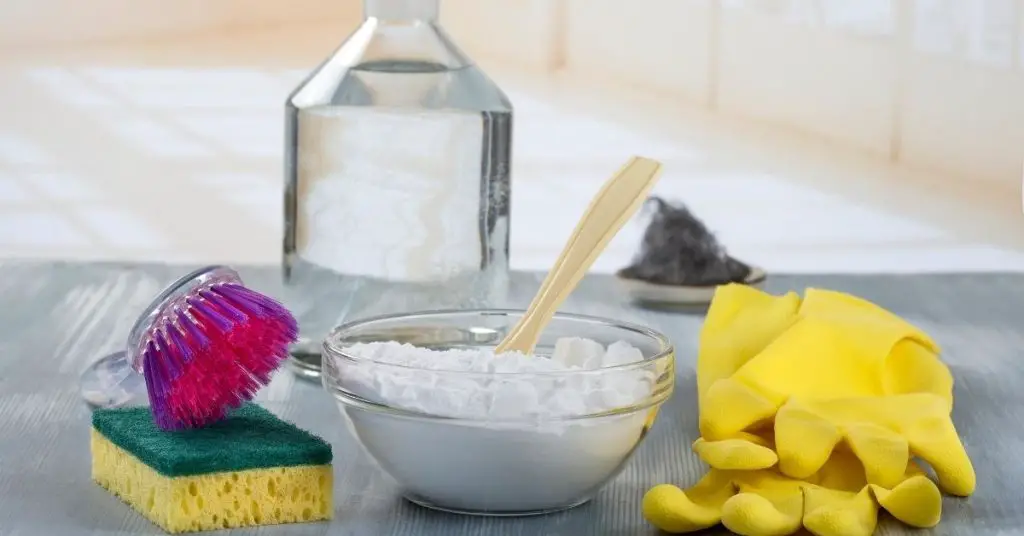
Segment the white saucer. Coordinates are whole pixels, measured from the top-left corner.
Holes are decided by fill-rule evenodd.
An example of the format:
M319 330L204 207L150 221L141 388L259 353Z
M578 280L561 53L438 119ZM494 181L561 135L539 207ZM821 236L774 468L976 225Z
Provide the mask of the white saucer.
M634 301L670 305L698 305L710 303L718 285L701 286L664 285L616 276L616 278ZM756 288L761 288L766 278L766 273L761 268L751 267L751 272L743 283Z

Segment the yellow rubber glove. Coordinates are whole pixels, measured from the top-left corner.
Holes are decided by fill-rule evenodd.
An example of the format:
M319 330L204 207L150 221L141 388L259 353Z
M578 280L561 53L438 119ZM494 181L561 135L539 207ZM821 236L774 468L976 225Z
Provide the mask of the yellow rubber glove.
M896 519L912 527L929 528L937 525L941 518L942 497L935 484L916 463L910 462L903 477L891 488L870 484L865 485L865 470L863 465L852 452L841 450L833 455L824 467L803 486L805 510L803 522L805 528L818 536L873 534L877 512L877 507L881 507ZM869 505L866 500L869 496L872 500Z
M774 446L774 433L754 433L742 432L732 438L714 441L709 441L699 438L693 443L692 448L697 455L706 463L714 469L731 471L767 469L775 466L779 459Z
M728 378L759 353L797 320L802 299L792 291L783 296L775 296L746 285L730 284L718 287L709 308L700 337L697 364L698 407L703 416L706 391L717 382ZM733 459L733 465L711 465L723 469L757 469L770 467L777 459L770 449L762 448L747 452L751 445L741 440L744 436L736 434L725 444L711 445L710 454L715 455L715 448L725 448L719 457ZM745 439L753 439L755 444L764 446L766 441L749 434Z
M864 484L864 471L855 458L840 454L833 457L820 473L805 481L788 478L772 470L748 471L722 471L713 469L694 486L684 491L673 485L664 484L651 489L643 499L643 511L646 519L661 530L671 533L695 532L721 524L734 533L749 536L776 536L793 534L803 527L819 536L870 536L876 527L878 507L882 506L896 518L912 526L925 528L936 525L941 515L941 497L935 485L915 466L911 466L903 480L891 489Z
M774 296L746 285L730 284L717 287L700 335L697 364L697 383L699 404L703 404L704 395L710 386L719 380L730 377L748 361L758 354L784 331L797 320L797 312L800 306L800 298L792 292L780 297Z
M976 490L976 473L948 412L945 400L928 392L885 397L827 400L811 400L791 399L780 408L774 419L774 431L742 432L729 439L710 441L700 438L693 443L693 450L707 465L720 470L757 470L777 467L781 473L794 478L805 478L818 471L837 449L850 450L863 461L867 482L885 487L892 486L899 482L913 457L931 465L943 491L958 496L968 496Z
M642 505L644 517L652 524L665 532L677 534L699 531L721 524L735 533L750 536L771 536L792 534L801 527L803 512L803 494L798 481L786 478L773 471L756 471L732 472L713 469L695 485L685 491L668 483L656 486L645 494Z
M949 418L952 402L952 376L938 358L939 347L917 328L870 302L836 292L808 289L803 300L791 293L778 298L739 284L718 288L701 335L697 382L702 436L692 447L713 468L704 479L685 492L670 484L653 488L644 499L644 514L653 524L669 532L691 532L721 523L734 532L756 536L794 533L802 526L819 536L872 534L880 505L908 525L933 527L940 519L941 499L937 486L910 459L916 455L933 465L944 488L955 494L974 491L974 472Z
M952 405L952 376L935 354L937 346L924 334L895 315L865 300L828 290L808 289L802 302L794 293L776 297L745 285L726 285L717 289L701 334L697 379L703 438L693 445L697 453L714 468L732 470L770 468L777 460L773 445L772 418L788 394L827 398L844 394L856 396L926 392L935 393Z
M838 445L844 444L860 459L865 468L867 482L885 487L894 486L904 478L909 458L914 457L927 462L935 472L941 489L953 495L966 496L974 492L976 485L975 471L954 426L944 399L930 392L879 397L821 400L792 398L780 408L775 418L775 447L779 460L779 470L790 477L803 478L815 474L829 461Z
M698 358L698 390L700 394L700 430L704 439L711 441L734 438L740 433L769 423L782 403L791 396L812 399L863 397L919 392L934 393L952 407L952 376L937 356L938 346L923 333L898 317L869 302L835 292L809 289L794 316L783 319L781 314L761 316L772 307L780 309L793 303L791 297L766 298L757 291L740 292L723 287L716 295L701 335L702 348ZM750 313L731 315L711 315L719 310L747 309L749 303ZM774 338L759 350L750 350L762 346L768 332L775 333ZM763 318L766 326L760 330L749 328ZM731 376L723 376L733 369Z

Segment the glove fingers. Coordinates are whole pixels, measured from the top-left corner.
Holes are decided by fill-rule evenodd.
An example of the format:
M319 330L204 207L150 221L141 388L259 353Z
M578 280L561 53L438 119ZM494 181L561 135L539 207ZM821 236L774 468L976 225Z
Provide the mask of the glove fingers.
M889 488L896 486L905 478L909 456L909 445L905 438L886 428L870 423L865 422L848 425L846 431L846 441L852 451L862 461L866 474L867 482Z
M712 471L693 487L684 491L675 486L667 484L658 485L648 491L643 498L642 505L643 515L651 524L665 532L678 534L702 530L716 525L721 522L722 505L737 491L725 474Z
M724 470L753 470L766 469L775 465L779 459L776 454L768 445L760 444L764 441L749 434L744 434L741 437L716 441L707 441L702 438L697 439L692 446L693 449L703 461L715 469Z
M872 536L877 525L878 507L868 489L864 488L861 492L855 493L834 490L813 486L806 486L804 490L805 502L804 527L817 536Z
M842 437L840 430L828 420L802 408L791 401L779 409L775 422L775 439L779 462L779 468L782 473L793 478L804 479L814 475L828 460L833 450Z
M869 486L879 505L891 514L895 518L908 525L920 528L928 528L936 526L941 519L942 497L934 482L922 475L914 475L890 490L876 485Z
M716 382L710 387L701 403L699 424L702 437L708 440L718 440L731 438L761 422L771 419L777 411L777 406L766 398L736 380L728 378Z
M972 464L949 416L943 416L920 420L914 427L907 431L911 454L927 462L935 472L940 488L953 495L968 496L974 492L976 485L976 475Z
M725 502L722 509L722 524L732 532L745 536L781 536L795 533L800 529L803 511L803 494L797 485L788 490L773 490L770 494L762 490L739 493Z

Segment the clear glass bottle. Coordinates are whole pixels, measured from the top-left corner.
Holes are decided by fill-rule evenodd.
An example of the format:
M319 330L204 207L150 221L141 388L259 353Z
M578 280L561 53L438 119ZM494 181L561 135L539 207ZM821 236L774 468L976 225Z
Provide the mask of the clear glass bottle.
M512 107L506 95L452 41L438 24L439 0L364 0L365 19L357 30L289 96L286 105L286 166L284 268L285 300L300 321L300 340L292 353L292 367L306 377L319 377L321 344L328 331L339 323L374 315L416 310L502 306L507 291Z

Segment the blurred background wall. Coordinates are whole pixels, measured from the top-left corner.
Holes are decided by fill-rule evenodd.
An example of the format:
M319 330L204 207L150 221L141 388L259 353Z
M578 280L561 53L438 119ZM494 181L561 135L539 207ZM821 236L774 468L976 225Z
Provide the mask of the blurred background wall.
M650 153L676 163L663 188L695 204L733 249L778 269L837 271L858 257L866 270L945 268L1010 269L1024 268L1021 182L1024 177L1024 0L442 0L442 21L459 43L510 91L517 106L516 207L545 205L545 189L561 187L584 175L599 183L625 156L604 148ZM6 125L8 153L47 144L80 179L98 181L104 191L120 190L120 205L144 212L160 209L148 196L201 186L200 175L234 179L234 197L245 197L261 186L260 217L278 213L280 107L288 90L361 21L359 0L92 0L8 0L0 6L0 57L6 83L0 86L0 157ZM222 148L226 145L194 130L208 127L249 148L202 170L183 164L165 140L163 157L174 162L149 172L150 184L139 172L156 168L133 148L120 165L86 162L127 142L94 131L123 129L138 138L158 135L122 117L136 112L157 123L192 118L191 143ZM168 247L145 254L114 248L108 256L151 259L211 258L224 252L223 239L203 237L211 222L191 223L148 215L153 234L173 234ZM239 262L276 262L276 230L254 232L254 218L217 222L220 234L235 237ZM539 246L522 216L514 220L513 240L524 266L544 266L564 237ZM103 257L93 245L74 250L15 244L0 251L10 255ZM74 89L81 80L111 101L110 112L81 112L86 93ZM623 238L607 268L625 262L640 228ZM27 181L24 169L0 159L0 169L12 184ZM866 243L888 245L865 252L848 235L851 227L868 229ZM723 168L745 177L723 188ZM12 187L43 194L45 181ZM253 106L247 120L237 114L239 98ZM584 203L592 191L582 185L570 194ZM551 128L562 128L555 143L541 140ZM820 194L846 208L825 210ZM792 238L825 227L811 241ZM71 231L86 229L89 217L81 217ZM75 113L57 114L58 106L73 106ZM97 225L124 229L110 218ZM746 204L722 203L740 195ZM140 234L138 244L154 243ZM168 186L155 185L159 174Z
M643 0L624 2L613 0L493 1L456 0L447 2L451 30L476 50L531 68L620 83L701 105L728 115L770 123L913 166L954 175L976 186L1006 193L1019 191L1024 153L1024 2L1017 0Z
M973 182L990 181L1015 189L1020 183L1024 150L1024 0L700 0L444 0L444 24L476 56L540 72L560 72L677 97L729 114L794 129L905 163L958 175ZM195 34L337 21L336 28L354 28L362 17L359 0L182 0L171 3L154 0L7 0L0 9L0 43L8 50L52 45L115 42L119 40L184 37Z

